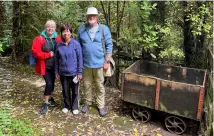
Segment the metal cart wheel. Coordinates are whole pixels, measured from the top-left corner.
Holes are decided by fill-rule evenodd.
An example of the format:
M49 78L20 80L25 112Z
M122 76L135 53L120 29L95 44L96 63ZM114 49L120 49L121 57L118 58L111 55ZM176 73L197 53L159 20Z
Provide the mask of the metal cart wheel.
M166 129L172 133L178 134L179 135L185 132L185 131L187 127L186 128L186 124L181 118L174 116L169 116L165 119L165 123Z
M149 111L146 109L142 107L135 107L134 109L133 107L132 114L133 118L138 121L140 121L144 123L148 122L151 118L151 114L150 111Z

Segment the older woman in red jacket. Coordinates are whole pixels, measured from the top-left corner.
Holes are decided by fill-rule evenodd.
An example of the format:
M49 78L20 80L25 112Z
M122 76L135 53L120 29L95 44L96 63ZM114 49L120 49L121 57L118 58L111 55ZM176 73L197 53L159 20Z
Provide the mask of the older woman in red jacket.
M54 89L55 76L54 61L54 54L56 47L57 42L60 42L61 40L60 36L57 36L57 33L55 32L56 28L56 23L52 20L48 20L45 25L45 30L42 31L41 35L38 36L34 38L32 45L32 51L33 55L36 59L36 65L35 70L38 74L42 75L46 83L44 94L44 103L42 106L42 112L40 113L44 114L47 113L49 104L51 106L55 106L55 102L52 96L51 95Z

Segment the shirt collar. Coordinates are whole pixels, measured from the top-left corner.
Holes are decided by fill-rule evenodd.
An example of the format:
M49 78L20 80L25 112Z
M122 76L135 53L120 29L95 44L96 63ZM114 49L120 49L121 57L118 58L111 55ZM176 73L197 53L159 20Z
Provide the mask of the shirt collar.
M89 26L88 24L85 24L85 29L88 33L90 27ZM100 23L98 21L98 28L97 30L99 33L100 29Z
M67 46L71 45L70 44L73 40L73 38L71 38L71 39ZM64 45L62 46L66 46L66 43L62 40L61 43Z

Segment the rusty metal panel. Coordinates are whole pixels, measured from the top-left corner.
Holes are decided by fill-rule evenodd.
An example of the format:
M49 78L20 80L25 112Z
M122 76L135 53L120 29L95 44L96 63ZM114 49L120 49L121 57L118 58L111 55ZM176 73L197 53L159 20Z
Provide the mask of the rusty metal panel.
M142 106L148 107L153 109L154 108L155 98L154 100L155 96L156 80L156 79L146 77L142 76L139 76L135 74L129 73L125 73L124 79L123 82L123 100L128 102L136 104Z
M172 115L177 115L193 119L197 119L198 102L200 86L190 85L180 83L176 82L172 82L164 80L161 81L160 93L160 97L159 110L169 113L174 114Z

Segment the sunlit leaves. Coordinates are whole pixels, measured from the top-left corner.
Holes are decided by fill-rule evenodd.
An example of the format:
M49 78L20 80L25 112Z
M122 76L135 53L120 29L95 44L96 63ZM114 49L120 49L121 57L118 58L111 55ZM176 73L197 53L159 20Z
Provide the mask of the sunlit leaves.
M2 43L0 43L0 52L3 52Z
M209 9L211 5L209 3L205 4L202 4L199 8L197 12L197 10L195 11L192 9L191 13L187 16L189 18L185 20L188 21L190 21L193 35L201 35L203 30L204 31L208 34L208 38L211 38L212 33L211 32L212 20L213 17Z
M171 46L173 47L170 47L163 50L165 51L161 51L160 56L161 58L169 61L170 62L175 62L177 60L182 59L180 60L184 59L184 54L182 50L178 48Z

